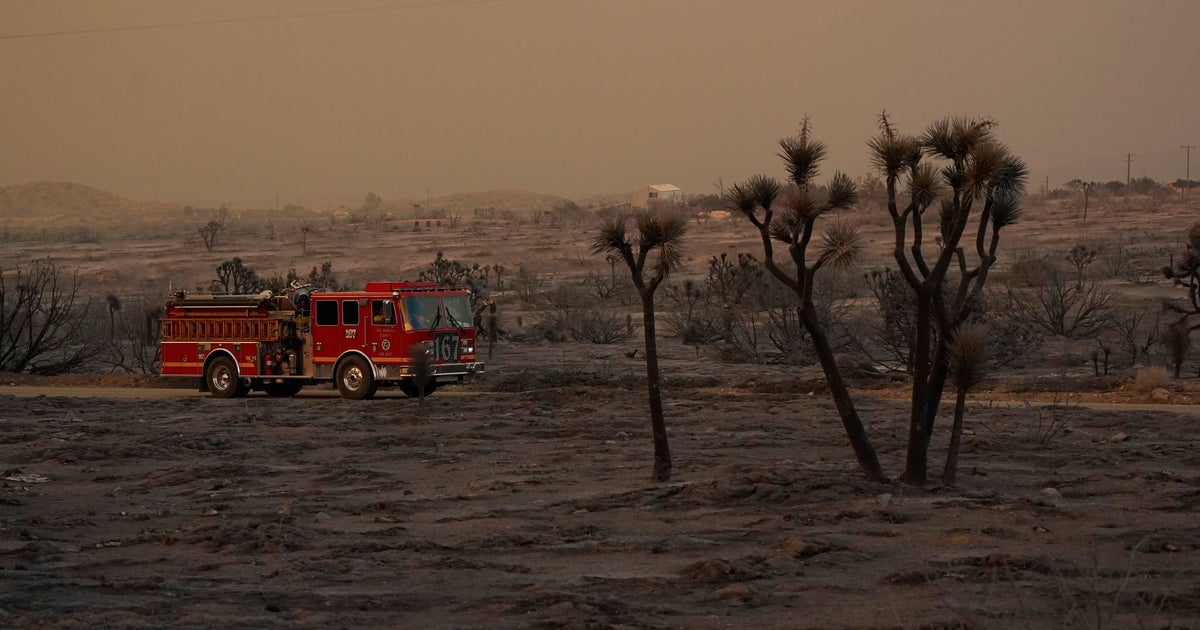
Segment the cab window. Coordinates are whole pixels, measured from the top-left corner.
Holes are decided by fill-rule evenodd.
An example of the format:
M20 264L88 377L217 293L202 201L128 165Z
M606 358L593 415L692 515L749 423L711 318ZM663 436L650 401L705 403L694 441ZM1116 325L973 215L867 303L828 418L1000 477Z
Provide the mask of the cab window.
M395 306L393 302L389 300L373 300L371 305L372 309L372 322L376 325L382 325L386 326L395 325L396 321L395 314Z
M357 300L347 300L342 302L342 321L343 325L357 325L359 322L359 305Z
M337 325L338 321L338 302L330 300L325 300L315 302L315 324L324 326Z

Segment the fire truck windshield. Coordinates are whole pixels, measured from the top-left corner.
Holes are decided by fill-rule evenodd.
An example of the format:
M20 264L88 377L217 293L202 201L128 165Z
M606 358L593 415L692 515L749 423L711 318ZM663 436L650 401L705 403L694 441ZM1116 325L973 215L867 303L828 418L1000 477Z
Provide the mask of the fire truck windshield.
M416 296L403 298L405 312L407 316L406 323L409 330L427 330L435 328L441 320L441 299L436 296Z
M444 301L447 319L450 326L457 328L462 328L469 327L472 322L472 316L468 296L462 295L445 297Z

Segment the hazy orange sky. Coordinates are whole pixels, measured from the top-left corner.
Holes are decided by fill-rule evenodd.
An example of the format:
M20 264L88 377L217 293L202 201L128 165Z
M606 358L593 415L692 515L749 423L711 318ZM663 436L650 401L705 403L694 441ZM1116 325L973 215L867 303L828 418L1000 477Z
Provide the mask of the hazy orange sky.
M868 171L865 144L885 108L903 130L918 133L934 119L951 113L996 118L1000 136L1032 166L1031 190L1073 179L1125 180L1127 153L1133 153L1132 173L1170 182L1185 175L1185 145L1200 145L1200 0L814 1L784 0L143 0L0 0L0 186L44 180L74 181L134 199L270 207L277 199L313 207L361 201L369 190L391 201L499 188L518 188L573 197L630 191L646 183L673 183L692 194L761 173L783 176L775 144L808 114L818 137L831 146L824 176L839 168L855 177ZM1200 179L1200 151L1192 150L1192 177Z

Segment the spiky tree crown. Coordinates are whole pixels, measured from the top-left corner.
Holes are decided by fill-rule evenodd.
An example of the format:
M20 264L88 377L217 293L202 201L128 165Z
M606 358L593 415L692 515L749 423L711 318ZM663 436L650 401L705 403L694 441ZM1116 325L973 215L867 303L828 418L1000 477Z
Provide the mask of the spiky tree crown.
M778 155L783 159L791 181L802 190L807 189L819 172L819 163L825 159L828 147L822 142L814 140L810 137L811 127L807 117L803 120L800 131L793 136L787 137L780 140L781 151Z
M683 252L680 246L681 241L686 231L687 222L679 213L666 213L638 212L634 216L639 235L639 246L643 251L658 250L658 256L655 266L657 274L661 277L666 277L683 262Z
M680 243L686 231L686 220L681 214L649 211L639 211L629 215L624 215L607 219L602 225L592 245L593 253L613 252L624 259L634 273L640 276L645 262L652 252L657 251L657 256L652 265L655 271L655 281L663 279L682 263L683 257ZM637 231L635 252L635 242L631 241L628 226L631 217Z
M902 134L891 123L889 116L886 111L880 115L879 124L880 133L868 141L872 165L882 172L889 178L895 178L918 165L922 156L922 145L920 140L914 137Z
M965 163L977 146L992 141L992 130L995 126L995 122L987 119L959 117L947 117L930 125L921 141L927 154L940 157L960 164Z
M990 354L986 341L986 328L972 324L964 324L955 331L950 350L951 368L949 375L952 384L961 391L967 391L980 384L984 378L985 364Z
M862 237L854 224L844 220L837 220L830 225L822 237L822 250L820 254L820 260L829 265L840 267L851 265L856 262L862 251Z

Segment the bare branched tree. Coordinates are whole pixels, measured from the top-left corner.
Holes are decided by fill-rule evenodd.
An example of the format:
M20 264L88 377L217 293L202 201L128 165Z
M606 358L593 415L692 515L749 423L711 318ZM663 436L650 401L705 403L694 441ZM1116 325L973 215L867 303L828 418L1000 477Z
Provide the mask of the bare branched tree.
M627 266L642 303L645 353L651 422L654 445L654 460L653 479L660 482L670 481L672 464L663 408L656 339L654 296L660 285L683 260L680 245L686 229L686 218L676 213L641 211L630 216L621 216L609 219L603 223L593 244L593 253L615 253ZM630 236L627 228L631 218L637 233Z
M0 370L41 374L59 374L82 366L95 351L93 336L84 334L91 301L80 294L81 280L77 270L67 275L56 263L46 260L36 262L28 269L17 268L11 274L0 269Z
M1093 280L1077 286L1052 269L1039 285L1027 289L1008 288L1007 293L1009 309L1018 318L1049 333L1075 339L1095 337L1113 324L1114 313L1112 308L1113 292Z
M115 320L115 332L104 345L98 361L108 366L111 371L121 371L133 374L149 374L157 372L160 368L160 350L158 328L161 322L163 307L159 305L149 306L150 302L143 296L139 296L132 300L126 300Z

